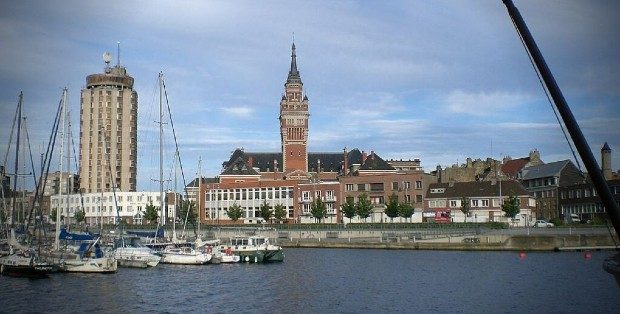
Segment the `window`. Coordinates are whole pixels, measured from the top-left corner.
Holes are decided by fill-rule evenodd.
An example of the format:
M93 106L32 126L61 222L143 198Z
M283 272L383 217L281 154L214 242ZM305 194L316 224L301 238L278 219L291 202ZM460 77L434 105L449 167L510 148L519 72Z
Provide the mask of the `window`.
M366 191L366 187L365 184L358 184L358 191Z
M485 199L481 200L481 206L484 207L488 207L489 205L489 201L488 199Z
M472 206L473 207L479 207L479 200L471 200Z
M405 181L404 184L404 188L406 189L410 189L411 187L411 185L409 181Z
M309 201L310 199L310 191L303 191L302 194L302 200L305 201Z
M352 184L346 184L345 186L345 190L348 191L354 191L354 185Z
M415 188L418 189L422 189L422 181L416 181L415 184Z
M454 208L459 207L459 201L453 200L451 200L450 203L450 207Z
M325 196L327 200L334 200L334 191L332 190L326 190L328 191L324 191L326 192L326 196Z
M398 182L392 182L392 190L398 190Z
M383 183L371 183L370 186L371 191L383 191L384 189Z
M415 196L416 198L416 203L420 203L424 200L423 199L422 195L417 195Z
M586 188L585 190L584 188L584 197L590 197L590 190Z
M315 198L320 199L321 197L321 192L322 191L318 190L316 191L315 192Z

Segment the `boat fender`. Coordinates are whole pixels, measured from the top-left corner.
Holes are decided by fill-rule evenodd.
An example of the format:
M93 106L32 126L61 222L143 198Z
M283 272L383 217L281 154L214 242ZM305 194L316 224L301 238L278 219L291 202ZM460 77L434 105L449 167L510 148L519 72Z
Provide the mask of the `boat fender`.
M213 247L209 246L207 248L207 253L210 254L212 253L212 248Z
M250 261L249 260L249 256L246 256L245 259L246 262Z

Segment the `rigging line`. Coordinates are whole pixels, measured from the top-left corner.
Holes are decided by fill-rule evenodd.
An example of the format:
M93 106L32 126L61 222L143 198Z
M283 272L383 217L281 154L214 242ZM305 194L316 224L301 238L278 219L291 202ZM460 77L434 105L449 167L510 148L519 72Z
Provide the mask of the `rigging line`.
M79 163L78 165L77 155L75 147L75 143L71 127L71 122L69 119L69 129L70 147L71 147L73 151L73 155L74 163L75 164L77 169L79 169ZM81 210L85 215L84 206L84 200L83 193L81 188L78 189L78 190L80 197L80 202Z
M120 223L120 217L117 197L116 194L116 187L114 174L112 170L110 159L110 153L107 146L108 142L106 129L101 124L100 128L104 130L102 138L103 140L103 144L104 154L107 158L108 169L110 173L109 178L113 196L116 215L117 220L116 225L118 227ZM103 191L103 186L102 189Z
M186 199L189 199L186 181L185 177L178 147L178 143L176 133L174 126L170 107L166 88L165 83L162 78L162 84L163 86L166 103L167 108L170 120L171 130L172 128L177 157L178 161L181 172L182 179L184 192ZM188 202L188 208L186 212L185 224L186 224L189 216L190 208ZM194 222L191 223L194 228L194 232L196 235L196 227Z
M6 167L8 159L8 156L10 152L11 145L17 117L19 109L19 104L16 108L16 109L10 134L7 150L5 154L5 159L4 157L3 165L6 172Z
M26 136L27 145L28 147L31 165L32 169L32 173L34 181L34 184L36 187L37 183L36 171L35 169L33 160L31 146L30 142L28 129L27 125L27 121L25 117L24 118L24 128Z
M41 199L46 186L50 166L55 144L58 128L60 122L61 110L63 104L61 99L59 102L58 107L50 135L42 167L42 177L38 184L36 188L35 194L33 198L33 206L30 208L33 208L36 201ZM29 227L30 220L28 220L26 227ZM44 232L44 236L46 233L45 228L43 228Z
M571 151L576 163L579 170L582 171L581 166L579 160L576 155L575 151L572 144L568 137L564 126L561 122L555 107L550 99L549 92L541 77L541 75L535 64L532 56L526 45L521 33L519 31L514 20L511 17L511 21L525 50L528 56L528 58L535 72L542 87L549 104L552 110Z

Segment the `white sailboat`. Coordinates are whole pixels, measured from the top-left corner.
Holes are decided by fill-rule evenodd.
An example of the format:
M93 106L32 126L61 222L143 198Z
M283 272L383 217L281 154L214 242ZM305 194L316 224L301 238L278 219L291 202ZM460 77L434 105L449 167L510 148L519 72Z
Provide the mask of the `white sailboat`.
M126 267L132 267L141 268L154 267L158 265L161 259L161 256L156 254L154 250L143 245L138 236L121 235L115 242L113 253L114 258L118 261L119 266Z
M161 263L178 264L204 264L211 260L212 256L211 254L196 249L190 246L180 246L176 245L178 241L176 237L175 218L176 220L176 203L175 206L175 211L173 215L173 242L174 244L166 246L161 253L162 255ZM164 222L164 210L163 179L163 106L164 88L163 75L160 71L158 78L160 94L159 110L160 144L160 203L161 215L160 221ZM179 153L177 147L175 154L175 164L180 161Z
M56 265L60 271L69 272L92 273L112 273L117 271L117 261L111 256L106 256L99 246L99 242L100 238L84 237L77 250L66 245L62 248L60 244L61 238L61 214L59 209L57 209L56 216L56 233L54 246L53 250L43 253L48 261ZM65 140L69 138L70 126L66 126L67 114L67 107L66 103L67 93L67 88L64 88L62 99L62 121L61 140L60 165L61 181L62 179ZM71 239L80 239L74 235L71 235ZM62 197L62 183L59 193ZM69 205L69 199L67 199L67 209ZM70 172L70 163L67 168ZM67 149L69 153L72 150ZM69 190L67 190L67 198L68 194Z
M41 260L37 251L33 248L19 242L15 235L15 228L17 209L17 203L16 199L17 191L18 171L19 167L20 139L22 128L26 129L26 137L28 137L27 129L25 127L26 118L22 116L23 93L20 93L8 147L2 167L3 172L1 174L4 178L7 165L7 159L11 144L15 124L17 124L15 155L15 162L13 187L12 204L10 215L10 230L7 239L5 256L0 257L0 274L9 276L28 277L34 277L38 278L47 276L47 274L55 270L54 266ZM22 198L21 218L16 222L23 223L26 217L25 211ZM4 188L1 188L3 210L1 211L6 211L7 207L5 201ZM29 230L27 223L24 230ZM29 214L28 222L32 214ZM24 187L21 188L25 191Z

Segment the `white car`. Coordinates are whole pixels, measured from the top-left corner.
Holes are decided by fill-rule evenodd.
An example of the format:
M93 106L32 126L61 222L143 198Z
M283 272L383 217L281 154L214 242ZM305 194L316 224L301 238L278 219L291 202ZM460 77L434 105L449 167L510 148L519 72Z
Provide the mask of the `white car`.
M545 220L537 220L534 225L536 227L554 227L554 224Z

